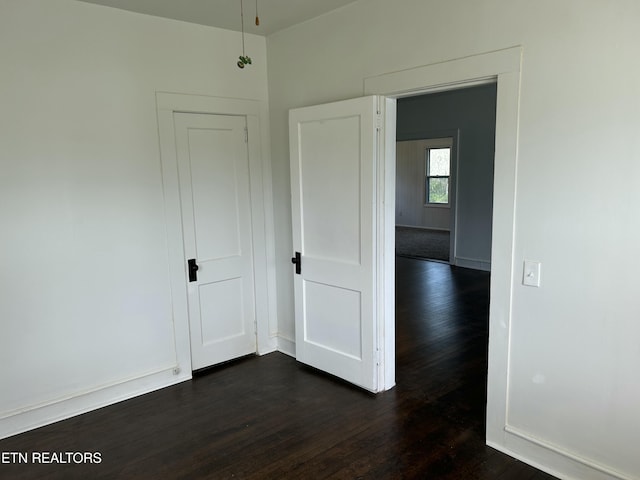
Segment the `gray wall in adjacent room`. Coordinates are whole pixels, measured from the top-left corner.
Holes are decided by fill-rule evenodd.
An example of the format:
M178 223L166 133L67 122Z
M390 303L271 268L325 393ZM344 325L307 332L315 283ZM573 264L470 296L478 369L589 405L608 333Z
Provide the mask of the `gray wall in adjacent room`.
M491 261L491 238L495 132L496 84L489 84L480 86L432 94L399 99L397 105L397 141L451 136L452 132L458 132L458 142L457 147L458 157L456 203L457 220L456 225L456 264L472 267L488 269Z

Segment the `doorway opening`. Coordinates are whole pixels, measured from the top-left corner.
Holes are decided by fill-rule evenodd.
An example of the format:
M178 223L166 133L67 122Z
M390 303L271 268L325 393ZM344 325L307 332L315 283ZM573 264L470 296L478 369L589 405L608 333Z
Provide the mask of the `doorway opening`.
M396 254L405 256L445 261L453 265L489 271L491 262L493 191L497 84L490 83L472 87L398 99L396 129Z
M496 83L472 87L398 99L396 126L396 357L397 384L420 381L430 407L440 409L453 420L465 425L467 434L485 438L486 414L491 247L496 109ZM446 235L446 243L439 239Z
M386 389L395 384L395 176L396 106L398 99L430 93L435 93L491 83L497 83L494 169L493 218L492 222L488 365L487 388L486 443L499 450L508 450L505 444L505 427L507 423L509 381L509 349L514 272L514 242L518 145L520 70L522 59L522 48L518 46L510 48L373 76L364 80L364 95L381 95L385 97L380 104L380 110L386 112L384 123L386 128L381 147L385 149L384 161L380 166L384 194L380 203L383 234L380 238L384 254L380 266L381 277L378 284L378 289L382 315L380 345L383 351L382 375Z

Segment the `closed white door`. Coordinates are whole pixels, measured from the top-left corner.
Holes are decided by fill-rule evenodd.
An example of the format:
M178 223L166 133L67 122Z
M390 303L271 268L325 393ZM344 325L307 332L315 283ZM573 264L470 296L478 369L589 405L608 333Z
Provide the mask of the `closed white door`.
M175 113L174 118L185 253L185 268L187 285L192 364L194 370L256 352L254 288L248 155L246 139L246 118L241 116Z
M365 97L336 103L290 110L290 136L294 262L296 357L299 361L325 371L371 391L378 391L376 331L375 264L376 238L376 144L377 97Z

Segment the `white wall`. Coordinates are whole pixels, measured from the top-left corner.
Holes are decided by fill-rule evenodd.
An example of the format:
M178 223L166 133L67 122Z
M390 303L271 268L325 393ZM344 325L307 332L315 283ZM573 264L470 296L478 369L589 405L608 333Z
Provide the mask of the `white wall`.
M172 376L176 360L169 280L155 91L163 91L255 99L267 102L265 39L248 35L247 48L255 63L242 71L235 66L242 45L238 33L141 15L70 0L0 0L0 218L0 326L0 437L26 428L186 378L190 372ZM113 388L106 396L90 396L107 385ZM79 394L89 394L88 401L76 401Z
M635 211L640 203L640 146L638 113L640 109L640 64L635 60L640 42L640 3L634 0L492 1L361 0L333 13L270 36L267 40L278 263L279 323L282 337L293 338L289 185L287 109L362 95L364 77L521 45L523 49L518 149L515 234L515 251L510 332L507 427L512 434L505 434L496 446L566 478L640 478L640 457L636 454L640 438L640 384L637 380L640 361L640 298L636 293L635 273L640 265L635 252L640 242L640 228ZM542 261L542 287L522 287L522 259ZM615 188L600 188L606 172L615 176Z

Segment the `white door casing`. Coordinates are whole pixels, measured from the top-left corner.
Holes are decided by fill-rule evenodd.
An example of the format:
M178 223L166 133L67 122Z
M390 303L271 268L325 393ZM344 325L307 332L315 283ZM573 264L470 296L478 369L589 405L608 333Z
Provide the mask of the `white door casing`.
M173 370L174 375L183 380L190 378L192 370L188 296L187 291L187 272L183 228L174 115L180 113L238 116L245 118L247 127L251 214L251 240L253 248L253 266L255 309L258 353L262 355L276 350L277 346L275 263L270 155L268 148L268 108L265 102L257 100L162 92L156 92L160 155L167 240L167 257L175 340L176 364Z
M256 100L227 98L197 95L157 92L156 95L167 237L168 261L177 364L173 373L183 380L191 378L192 364L189 311L187 258L187 247L183 233L183 216L177 153L176 130L174 115L181 113L240 117L245 119L248 133L248 155L251 211L251 241L252 245L255 310L257 337L257 350L260 355L276 350L276 334L275 259L271 186L271 173L268 149L264 150L263 145L268 145L268 112L266 103Z
M384 382L379 381L378 306L376 300L377 278L377 169L378 161L377 113L378 97L373 96L290 110L290 135L293 243L294 251L301 253L301 274L294 274L296 357L299 361L332 374L373 392L384 389Z
M456 89L476 85L497 82L495 151L492 234L492 269L490 292L488 375L487 384L487 415L486 438L487 444L507 454L521 458L535 458L539 464L542 460L548 465L556 465L557 471L566 471L569 456L563 459L558 458L556 447L524 433L514 431L508 420L510 337L514 278L514 238L515 226L520 86L520 78L523 49L519 46L505 49L369 77L364 80L364 93L383 95L396 98ZM383 190L389 190L394 187L392 182L386 181ZM575 468L581 461L575 459L569 468ZM391 137L393 129L387 129L386 136ZM384 296L391 295L391 289L387 289Z
M188 301L192 365L193 369L206 367L256 351L253 264L251 233L251 214L248 157L245 138L246 118L242 116L231 116L187 113L175 113L174 118L184 240L185 258L195 260L198 269L188 283Z

